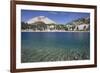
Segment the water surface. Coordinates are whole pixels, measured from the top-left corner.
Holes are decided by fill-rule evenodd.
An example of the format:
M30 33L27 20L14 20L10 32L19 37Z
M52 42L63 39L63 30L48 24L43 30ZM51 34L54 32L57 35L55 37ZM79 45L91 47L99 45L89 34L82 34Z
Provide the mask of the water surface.
M38 62L53 61L61 61L76 60L85 60L90 59L90 33L88 32L21 32L21 46L22 44L21 49L21 62Z

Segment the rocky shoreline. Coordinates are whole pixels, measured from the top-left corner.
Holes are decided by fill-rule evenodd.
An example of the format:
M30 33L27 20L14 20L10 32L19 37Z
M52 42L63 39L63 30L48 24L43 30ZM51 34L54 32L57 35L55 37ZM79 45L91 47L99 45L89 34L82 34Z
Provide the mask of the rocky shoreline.
M28 30L21 30L21 32L91 32L89 31L70 31L58 30L46 31L47 30L43 31L36 30L38 31Z

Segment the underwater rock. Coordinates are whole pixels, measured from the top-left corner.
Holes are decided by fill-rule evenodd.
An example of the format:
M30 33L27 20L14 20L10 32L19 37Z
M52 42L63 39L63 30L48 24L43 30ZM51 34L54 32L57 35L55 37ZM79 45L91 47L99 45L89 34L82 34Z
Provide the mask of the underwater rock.
M84 52L82 56L82 59L89 59L89 58L88 54Z
M82 57L80 57L80 53L79 52L74 50L73 52L72 50L70 56L71 54L70 58L71 56L71 60L78 60Z
M78 60L78 56L76 56L75 55L74 60Z

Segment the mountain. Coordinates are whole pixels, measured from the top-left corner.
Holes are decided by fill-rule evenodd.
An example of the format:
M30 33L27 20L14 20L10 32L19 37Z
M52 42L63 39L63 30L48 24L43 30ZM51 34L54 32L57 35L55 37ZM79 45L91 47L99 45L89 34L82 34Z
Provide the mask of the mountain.
M52 20L47 17L43 16L39 16L35 17L31 19L28 19L30 20L26 22L29 24L33 24L37 22L42 22L46 24L56 24L56 22Z
M80 18L72 21L66 24L67 25L77 25L86 24L90 24L90 18L88 17L84 18Z

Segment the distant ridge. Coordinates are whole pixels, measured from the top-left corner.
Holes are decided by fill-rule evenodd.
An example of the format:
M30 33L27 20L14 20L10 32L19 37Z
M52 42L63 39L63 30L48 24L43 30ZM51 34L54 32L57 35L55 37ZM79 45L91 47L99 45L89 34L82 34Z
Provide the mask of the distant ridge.
M85 18L81 18L74 20L73 20L70 22L65 25L77 25L86 24L90 24L90 18L88 17L83 17Z

